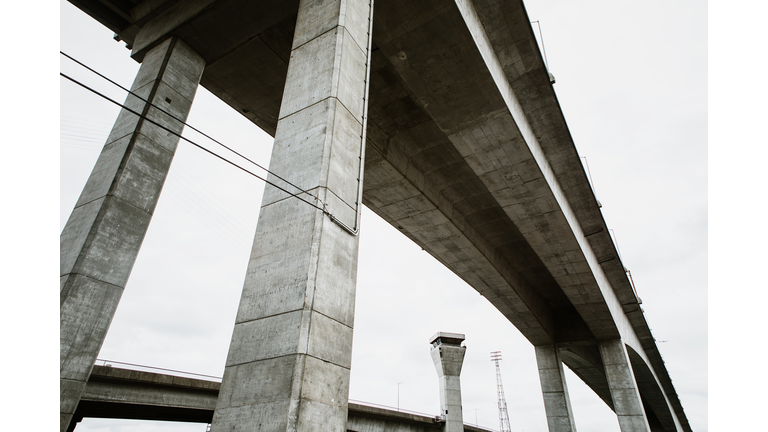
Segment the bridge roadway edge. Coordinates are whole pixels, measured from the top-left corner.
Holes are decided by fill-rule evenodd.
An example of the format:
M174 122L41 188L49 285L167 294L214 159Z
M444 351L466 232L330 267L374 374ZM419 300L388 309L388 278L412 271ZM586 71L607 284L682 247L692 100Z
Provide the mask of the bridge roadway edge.
M645 355L644 360L651 369L657 382L661 387L668 404L673 408L678 428L687 431L691 429L683 408L657 346L631 281L627 277L626 270L621 260L617 247L610 237L608 229L584 170L579 160L579 170L569 170L564 166L553 163L556 177L571 182L582 189L581 196L589 196L589 201L594 200L594 204L586 207L574 207L574 213L579 220L590 217L585 213L591 212L603 228L594 236L587 235L589 244L596 250L607 250L617 258L600 264L610 284L616 290L623 310L638 340L638 354ZM573 143L573 139L568 128L563 112L552 85L541 86L543 92L555 107L554 122L558 123L561 138ZM520 92L520 84L511 79L511 68L505 68L505 75L516 93ZM547 140L542 141L543 152L551 162L553 152L548 149ZM531 101L521 101L525 110L530 110ZM544 63L539 50L534 50L540 62ZM533 130L540 127L534 119ZM571 145L577 158L576 144ZM476 3L485 3L490 0L476 0ZM485 28L490 27L490 23L484 21ZM495 16L500 16L508 12L501 12ZM508 2L504 7L511 7ZM521 9L525 13L524 4ZM535 36L529 35L535 41ZM527 30L532 33L531 27ZM526 20L530 21L526 15Z
M669 378L662 362L651 360L655 351L651 350L651 358L645 353L645 348L651 345L656 348L649 331L644 332L647 328L647 324L638 326L637 313L631 323L624 313L634 310L638 310L637 299L630 285L613 243L607 233L608 232L603 219L579 161L578 156L569 134L565 137L570 143L573 158L578 164L579 168L578 172L582 178L582 185L592 202L591 216L582 209L579 219L570 207L569 203L558 183L557 174L550 166L546 155L537 139L537 135L533 133L533 129L529 124L523 111L516 99L515 92L508 83L494 54L487 49L491 46L483 32L481 25L475 25L474 30L481 29L480 31L475 31L474 36L479 39L477 46L484 48L483 54L485 62L490 63L488 67L493 74L496 84L505 98L509 110L518 114L514 119L515 123L524 130L525 142L531 148L531 152L536 158L540 169L545 172L544 176L552 189L560 207L566 215L571 230L579 243L580 249L584 254L593 274L597 276L597 285L604 300L609 305L613 322L617 322L621 334L626 343L636 348L646 363L654 365L654 369L661 369L663 378ZM596 242L588 240L586 235L582 231L580 223L587 216L597 220L591 223L601 226L600 231L604 234L613 255L610 260L598 259L593 250ZM654 378L657 385L665 390L666 405L684 419L683 423L688 423L678 402L675 407L671 402L677 399L674 389L670 392L670 386L662 385L662 381L657 374ZM650 337L650 341L646 340L643 345L635 333L637 326L641 332L645 333ZM421 97L422 105L429 105L422 102L431 96L417 94L417 98ZM552 96L550 100L557 104L556 98L551 90L551 85L547 82ZM612 265L623 270L618 272L606 267ZM627 303L620 301L619 297L625 300L629 298L635 303ZM377 211L378 214L396 226L398 225ZM563 118L561 127L567 133L567 127ZM379 38L379 46L383 51L387 50ZM613 286L619 287L619 296L614 292ZM452 132L446 129L452 126L442 127L447 135ZM464 17L469 20L477 19L476 13L473 17ZM429 251L422 242L416 242ZM393 52L388 53L390 58L394 57ZM434 112L426 108L434 118ZM668 397L667 393L676 397L674 398ZM451 125L456 123L446 122L445 124ZM400 41L398 46L402 46L402 41ZM612 337L602 337L607 340ZM562 114L557 105L561 118ZM455 271L461 278L462 275ZM543 62L539 60L543 67ZM472 285L471 281L466 281ZM535 345L536 341L531 341Z

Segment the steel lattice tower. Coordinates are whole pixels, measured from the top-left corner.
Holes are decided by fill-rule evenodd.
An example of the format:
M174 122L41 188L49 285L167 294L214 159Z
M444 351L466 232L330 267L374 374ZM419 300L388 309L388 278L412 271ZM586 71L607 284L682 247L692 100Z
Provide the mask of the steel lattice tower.
M500 432L511 432L511 428L508 413L502 382L499 362L501 359L501 354L500 350L495 352L491 352L491 359L496 365L497 388L498 404L500 428Z

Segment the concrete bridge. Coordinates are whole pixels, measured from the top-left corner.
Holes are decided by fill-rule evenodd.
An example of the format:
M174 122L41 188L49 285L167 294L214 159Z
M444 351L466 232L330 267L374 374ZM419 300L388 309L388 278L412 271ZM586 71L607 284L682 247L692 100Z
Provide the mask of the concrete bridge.
M276 138L265 194L213 425L221 428L269 423L268 430L345 429L357 256L359 210L362 203L409 237L489 300L535 346L550 431L576 430L561 367L565 363L616 412L622 431L689 431L690 427L590 187L564 119L522 3L518 1L335 1L147 1L71 0L132 47L131 57L143 63L129 97L61 237L61 429L70 424L147 228L183 126L175 119L185 119L199 83ZM271 376L270 384L253 395L256 381Z
M69 427L68 432L75 430L77 424L85 417L140 420L154 420L199 423L211 423L220 388L220 382L97 365L95 365ZM442 431L445 421L438 416L434 417L350 402L348 406L347 431L430 432ZM468 432L490 432L486 429L467 424L463 428Z

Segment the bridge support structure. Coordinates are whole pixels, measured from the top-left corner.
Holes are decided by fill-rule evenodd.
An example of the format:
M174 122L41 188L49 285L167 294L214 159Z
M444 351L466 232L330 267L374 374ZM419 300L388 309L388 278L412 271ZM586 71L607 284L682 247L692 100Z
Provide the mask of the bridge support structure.
M535 346L535 351L548 426L550 432L576 432L574 418L567 387L563 367L558 348L554 345Z
M598 342L602 368L610 394L609 404L617 416L621 432L652 432L650 426L625 344L621 339ZM535 346L537 360L549 432L575 432L576 428L563 369L559 348L555 345Z
M180 138L169 131L180 134L190 110L205 64L204 59L177 37L170 37L148 51L130 90L138 96L129 94L125 102L126 107L140 114L136 115L125 108L121 110L90 176L60 237L60 431L66 430L74 413L116 310L146 233ZM153 121L163 125L167 130L156 125Z
M629 358L624 342L619 339L599 342L599 348L616 414L618 418L621 432L647 432L651 430L649 425Z
M359 237L355 234L361 202L364 129L372 1L368 0L301 0L269 169L284 177L271 176L265 190L216 410L211 430L346 431ZM297 194L300 201L285 192Z

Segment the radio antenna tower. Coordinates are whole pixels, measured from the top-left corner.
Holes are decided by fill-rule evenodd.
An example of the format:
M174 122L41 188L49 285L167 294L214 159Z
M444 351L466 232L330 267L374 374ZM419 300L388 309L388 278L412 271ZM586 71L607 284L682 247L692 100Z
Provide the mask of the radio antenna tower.
M511 428L505 398L499 365L499 361L502 359L500 351L491 352L491 360L495 363L496 367L497 386L498 404L500 427L500 432L511 432Z

